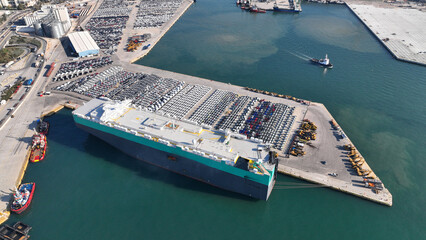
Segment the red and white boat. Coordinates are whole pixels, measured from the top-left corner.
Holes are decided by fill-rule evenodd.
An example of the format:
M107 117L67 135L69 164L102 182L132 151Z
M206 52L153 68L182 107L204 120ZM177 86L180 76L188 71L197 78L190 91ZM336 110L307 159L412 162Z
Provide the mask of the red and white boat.
M29 160L32 162L38 162L43 160L45 156L47 145L47 140L45 135L40 133L38 133L33 135L32 147L30 156Z
M33 183L27 183L21 184L14 194L14 199L11 206L11 211L20 214L28 208L28 207L31 203L35 189L35 183L31 182Z

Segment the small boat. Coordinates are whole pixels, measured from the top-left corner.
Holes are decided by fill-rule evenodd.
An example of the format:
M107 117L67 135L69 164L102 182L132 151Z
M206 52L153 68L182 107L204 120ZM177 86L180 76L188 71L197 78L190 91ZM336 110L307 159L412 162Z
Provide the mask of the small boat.
M50 126L49 122L45 121L44 122L41 118L40 121L39 121L36 129L38 133L40 133L44 135L47 135L48 134L49 126Z
M172 156L170 156L167 157L169 160L176 161L176 157Z
M333 66L330 62L328 57L326 53L326 55L324 59L316 59L314 58L310 59L311 62L317 64L318 64L324 67L329 68L333 68Z
M28 208L28 207L31 203L35 189L35 183L23 183L25 184L21 184L14 194L14 198L13 202L11 206L11 211L20 214Z
M237 0L236 3L236 5L239 5L243 2L241 0Z
M33 135L32 147L30 156L29 160L32 162L38 162L43 160L44 159L47 146L47 141L46 136L40 133L38 133Z
M251 12L258 13L266 13L266 10L258 8L255 4L254 6L251 7L249 11Z

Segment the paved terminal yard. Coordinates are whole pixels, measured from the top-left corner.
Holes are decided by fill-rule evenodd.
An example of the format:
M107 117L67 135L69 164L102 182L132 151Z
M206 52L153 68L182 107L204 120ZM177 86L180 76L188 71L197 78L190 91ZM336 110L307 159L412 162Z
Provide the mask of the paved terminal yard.
M344 146L352 143L342 130L338 127L334 128L330 121L334 120L323 104L317 103L311 103L307 111L305 118L315 123L317 127L317 135L316 140L311 141L309 145L305 144L304 149L307 155L301 156L294 156L290 155L287 157L279 158L279 172L320 184L370 200L386 205L392 206L392 196L388 190L384 188L376 192L368 185L368 181L380 184L380 180L372 171L365 161L363 167L369 170L364 176L360 176L349 159L350 151L345 149ZM357 152L360 156L362 158L361 154Z
M140 6L137 8L133 8L126 26L126 30L123 35L123 41L118 45L116 54L122 62L134 62L145 56L168 31L195 1L192 0L167 0L161 4L174 4L175 9L171 9L165 13L167 17L164 19L153 19L150 15L150 11L146 11L144 15L140 14L145 9L143 3L146 4L152 3L149 9L153 8L152 5L155 2L146 1L148 2L142 1ZM150 34L151 37L138 48L133 51L128 52L127 49L128 39L135 36L139 36L144 34ZM158 15L154 7L152 15ZM147 46L150 45L148 49L143 49L143 46Z
M355 14L371 31L392 54L397 59L426 66L426 12L410 8L402 8L389 5L379 6L359 4L360 3L348 3L347 5Z

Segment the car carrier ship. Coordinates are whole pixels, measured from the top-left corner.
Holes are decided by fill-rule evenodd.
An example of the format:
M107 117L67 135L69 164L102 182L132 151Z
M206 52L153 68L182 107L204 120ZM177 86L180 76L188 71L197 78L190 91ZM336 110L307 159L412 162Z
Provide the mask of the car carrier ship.
M134 106L130 100L116 101L104 99L92 99L73 112L74 121L78 127L97 137L133 157L151 164L223 189L239 193L258 199L267 200L275 184L278 163L275 153L270 145L256 139L249 139L244 135L226 130L217 130L200 125L185 119L177 120L165 115Z

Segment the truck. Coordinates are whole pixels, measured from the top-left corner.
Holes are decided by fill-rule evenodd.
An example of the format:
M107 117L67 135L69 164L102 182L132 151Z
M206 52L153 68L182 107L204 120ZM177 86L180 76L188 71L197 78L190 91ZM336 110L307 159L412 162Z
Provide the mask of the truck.
M3 66L6 68L10 67L14 62L15 61L11 61L7 63Z
M49 77L53 71L55 66L55 64L53 61L50 65L49 69L45 75L47 77Z

